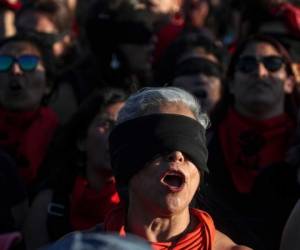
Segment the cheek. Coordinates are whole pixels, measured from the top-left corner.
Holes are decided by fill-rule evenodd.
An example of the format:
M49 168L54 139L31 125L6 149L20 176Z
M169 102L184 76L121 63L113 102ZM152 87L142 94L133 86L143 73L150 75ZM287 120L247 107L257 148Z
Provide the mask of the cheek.
M199 186L200 182L200 174L198 170L195 166L190 166L188 167L192 168L189 175L189 179L188 194L191 198L193 197Z
M0 80L1 84L0 85L0 89L3 89L8 82L9 77L8 74L4 73L0 73Z
M287 75L286 71L282 69L283 70L279 70L281 71L275 73L271 76L273 76L273 78L277 78L283 81L287 79L288 76Z
M38 71L34 73L34 74L27 77L28 82L30 82L32 87L32 88L40 90L44 92L47 88L47 82L45 72Z
M196 191L200 183L200 175L197 169L196 171L193 175L191 179L192 183L191 187L192 189L191 191L197 192Z

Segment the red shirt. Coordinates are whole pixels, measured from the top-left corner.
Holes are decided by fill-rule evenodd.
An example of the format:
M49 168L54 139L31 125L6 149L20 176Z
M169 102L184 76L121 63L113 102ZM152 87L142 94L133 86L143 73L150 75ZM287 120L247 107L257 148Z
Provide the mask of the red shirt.
M197 219L198 223L196 227L193 231L188 233L175 242L150 242L153 249L156 250L167 250L165 249L180 250L182 249L187 250L208 250L212 249L212 244L214 240L216 230L212 219L207 213L201 210L195 209L190 210L191 215ZM112 210L105 220L104 225L104 231L118 231L120 236L126 236L125 225L125 213L124 208L119 206L118 209Z

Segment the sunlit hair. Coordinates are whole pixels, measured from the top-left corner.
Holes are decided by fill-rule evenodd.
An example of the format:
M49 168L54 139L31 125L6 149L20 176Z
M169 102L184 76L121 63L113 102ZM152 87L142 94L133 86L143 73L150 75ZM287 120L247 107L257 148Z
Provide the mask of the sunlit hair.
M198 122L206 129L209 124L209 119L207 115L201 111L201 107L200 105L194 96L182 89L174 87L148 87L142 89L138 92L130 96L126 102L124 107L120 110L117 123L121 123L125 121L133 119L148 113L149 111L159 107L164 104L170 103L179 104L179 103L185 105L193 114Z

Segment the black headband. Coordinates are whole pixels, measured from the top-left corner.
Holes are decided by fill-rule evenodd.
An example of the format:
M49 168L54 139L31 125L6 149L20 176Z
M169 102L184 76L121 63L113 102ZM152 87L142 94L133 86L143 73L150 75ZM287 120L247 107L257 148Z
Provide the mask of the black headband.
M206 75L211 76L222 77L222 70L220 66L216 63L212 62L209 60L202 58L189 58L180 63L176 66L175 77L187 75L197 74L202 73Z
M186 154L199 170L209 172L206 164L208 155L206 145L205 130L201 124L195 120L186 116L171 114L152 114L150 115L142 116L122 123L116 126L112 131L109 138L110 153L112 168L119 188L128 186L129 181L137 172L145 167L146 163L150 161L159 155L164 155L175 150L181 151Z

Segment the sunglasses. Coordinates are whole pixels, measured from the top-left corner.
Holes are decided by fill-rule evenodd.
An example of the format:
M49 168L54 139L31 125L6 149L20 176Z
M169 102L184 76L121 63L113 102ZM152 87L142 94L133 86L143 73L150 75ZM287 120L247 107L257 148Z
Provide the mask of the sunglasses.
M14 63L18 63L18 64L20 68L23 72L30 72L35 70L38 64L40 59L38 56L32 55L22 55L18 57L16 57L9 55L0 55L0 72L5 72L9 71L12 67Z
M251 73L258 69L259 63L262 63L267 70L271 72L275 72L279 70L284 65L285 61L282 57L278 56L268 56L257 58L253 56L244 56L240 58L239 58L236 65L236 70L237 70L243 73Z

